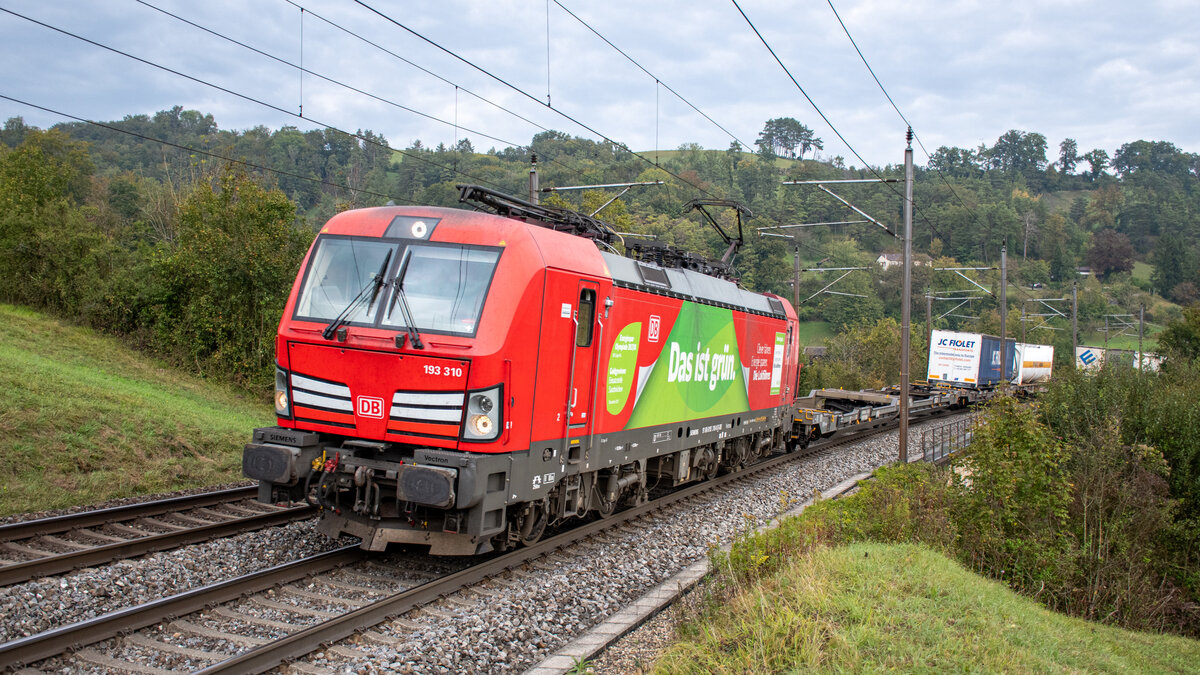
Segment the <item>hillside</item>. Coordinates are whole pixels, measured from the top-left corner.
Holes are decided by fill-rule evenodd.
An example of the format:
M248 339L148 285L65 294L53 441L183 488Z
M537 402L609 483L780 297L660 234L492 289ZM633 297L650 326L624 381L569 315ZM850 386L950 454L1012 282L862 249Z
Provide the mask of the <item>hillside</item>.
M824 549L802 556L773 577L740 592L728 603L714 608L700 621L684 628L682 637L657 661L654 673L721 673L891 671L992 672L1060 671L1091 672L1194 672L1200 660L1200 642L1179 637L1135 632L1072 618L1050 611L994 582L978 577L943 556L921 546L870 544Z
M254 427L273 423L270 403L239 396L221 386L172 370L110 338L28 310L0 304L0 319L7 327L0 334L0 453L9 471L0 494L0 516L90 503L132 495L166 491L241 480L240 451Z

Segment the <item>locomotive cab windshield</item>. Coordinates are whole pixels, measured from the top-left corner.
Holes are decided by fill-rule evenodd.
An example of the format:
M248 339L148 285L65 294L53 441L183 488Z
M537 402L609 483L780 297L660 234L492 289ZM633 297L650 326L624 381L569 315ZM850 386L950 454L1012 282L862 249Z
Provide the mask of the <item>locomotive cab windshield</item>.
M474 335L486 296L500 253L497 249L452 244L391 242L371 238L322 235L317 242L297 300L294 319L376 327L467 336ZM388 289L386 298L381 288ZM398 306L407 311L394 311Z

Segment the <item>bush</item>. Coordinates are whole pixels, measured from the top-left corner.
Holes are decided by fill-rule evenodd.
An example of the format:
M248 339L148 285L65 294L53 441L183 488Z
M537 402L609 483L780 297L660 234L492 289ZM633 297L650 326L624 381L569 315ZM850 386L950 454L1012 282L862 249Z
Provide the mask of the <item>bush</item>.
M1159 567L1187 589L1193 598L1200 597L1200 369L1193 365L1177 361L1161 373L1142 373L1126 368L1106 368L1094 375L1071 373L1058 377L1041 399L1041 414L1054 434L1091 452L1096 445L1097 430L1105 429L1116 437L1114 441L1125 447L1149 446L1164 461L1165 472L1154 468L1157 460L1148 457L1146 470L1162 477L1167 488L1165 497L1175 501L1172 523L1161 532L1165 549L1159 555ZM1108 420L1116 420L1115 427Z
M162 349L185 358L198 372L224 375L243 386L271 383L276 326L310 237L294 227L295 207L281 191L264 189L243 172L229 166L214 184L198 184L180 203L176 237L161 244L153 262L153 305L150 311L155 343Z
M1172 525L1172 505L1167 496L1167 462L1155 448L1144 445L1123 445L1119 437L1119 421L1111 421L1093 430L1072 456L1070 472L1074 488L1069 520L1074 543L1073 582L1058 595L1067 612L1087 618L1112 621L1128 627L1162 629L1180 619L1180 593L1163 579L1164 548L1162 538Z
M920 543L949 554L977 572L997 579L1059 611L1137 629L1169 630L1192 635L1200 634L1200 613L1193 599L1170 580L1187 558L1173 542L1180 525L1172 520L1175 503L1167 495L1167 460L1153 446L1124 443L1120 437L1121 420L1078 430L1069 440L1057 437L1044 419L1048 412L1004 396L991 402L953 474L923 462L882 468L850 498L818 502L774 530L737 536L728 553L713 552L713 567L723 573L726 593L773 575L791 559L823 546L838 546L859 541Z
M966 474L955 518L962 528L961 555L974 569L1005 578L1016 590L1031 591L1061 584L1061 560L1068 550L1067 541L1062 532L1070 500L1070 485L1066 470L1069 448L1058 441L1037 419L1034 411L1010 396L994 400L988 405L967 449L955 463Z

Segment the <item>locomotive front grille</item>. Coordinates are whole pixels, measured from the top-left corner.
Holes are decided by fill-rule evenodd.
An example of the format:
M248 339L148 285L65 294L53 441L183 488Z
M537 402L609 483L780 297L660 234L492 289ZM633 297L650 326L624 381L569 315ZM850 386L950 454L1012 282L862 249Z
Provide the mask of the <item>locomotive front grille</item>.
M464 393L445 392L399 391L394 393L389 416L388 433L449 438L457 438L460 434L460 428L463 415Z
M350 388L344 384L291 373L292 401L297 419L336 426L354 427L354 408Z

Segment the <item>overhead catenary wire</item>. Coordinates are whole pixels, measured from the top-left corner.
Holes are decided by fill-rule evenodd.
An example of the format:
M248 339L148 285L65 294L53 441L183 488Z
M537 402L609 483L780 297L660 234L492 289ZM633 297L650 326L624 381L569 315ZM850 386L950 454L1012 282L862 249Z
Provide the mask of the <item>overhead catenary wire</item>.
M354 86L317 72L305 68L302 63L296 64L195 22L143 0L134 0L140 4L207 33L299 71L302 76L306 74L380 102L390 105L427 119L449 126L461 128L465 131L508 145L520 145L511 141L486 134L486 133L466 127L459 127L456 122L445 120L397 102L371 93ZM300 116L303 116L303 105L300 105Z
M614 139L551 104L544 104L535 96L471 61L461 55L429 38L381 11L361 0L353 0L359 5L390 23L517 93L543 106L598 137L640 159L653 167L661 169L682 183L709 197L714 196L709 191L674 172L662 167L644 155L634 151L625 144Z
M848 141L804 89L795 77L783 62L752 21L740 6L736 0L730 0L776 62L825 123L849 150L869 171L882 180L883 176L876 171Z
M477 182L499 188L500 186L488 180L471 175L413 153L394 148L357 133L351 133L309 117L302 117L297 113L246 94L207 81L104 44L69 31L21 14L0 6L0 11L106 50L180 77L271 109L282 114L304 120L311 123L346 135L413 159L465 177Z
M467 94L509 115L543 131L549 131L550 129L520 114L476 93L471 90L440 75L381 45L291 0L282 0L289 4L303 10L308 14L334 28L349 35L362 42L409 65L414 68L450 86L458 86Z
M413 205L421 204L404 198L333 182L285 170L267 166L194 147L180 144L82 117L13 97L0 93L0 98L79 122L175 148L181 150L202 155L255 169L345 190L407 203Z
M452 122L421 111L322 74L306 69L303 65L303 49L301 49L301 61L298 65L210 28L199 24L177 14L156 6L144 0L134 0L142 5L202 31L287 66L298 70L301 76L301 103L299 116L303 118L303 76L307 74L329 83L430 120L456 128L455 145L457 145L457 130L461 129L466 132L510 146L520 146L520 143L490 135L484 132L459 125L456 120ZM577 175L584 176L584 172L546 155L546 161L552 162ZM457 116L459 92L471 93L458 85L451 83L455 90L455 111ZM306 12L305 7L297 6L303 16Z
M628 60L645 74L655 80L656 84L660 85L711 123L743 147L750 147L735 135L713 119L699 108L668 85L662 82L660 78L644 67L636 60L568 8L559 0L553 2L582 25Z
M928 159L932 160L932 157L924 145L911 123L901 111L880 80L869 63L834 6L831 0L826 0L836 19L870 74L895 111L908 128L913 130L913 137ZM935 170L939 177L959 202L978 220L978 216L974 211L961 197L940 171Z
M346 34L440 81L473 98L513 117L543 132L550 131L550 129L532 120L473 91L459 83L454 82L375 42L291 0L282 0L296 7L333 28ZM546 161L557 165L578 176L586 176L584 172L561 161L543 151L539 155ZM493 138L499 142L514 146L521 147L519 143ZM491 138L485 134L479 134Z
M878 170L871 166L859 152L854 148L804 89L755 25L736 0L731 0L732 3L775 61L783 71L830 129L846 147L863 165L869 172L881 180L885 180ZM888 188L905 202L908 198L888 183ZM937 231L935 226L922 215L922 219L933 231Z

